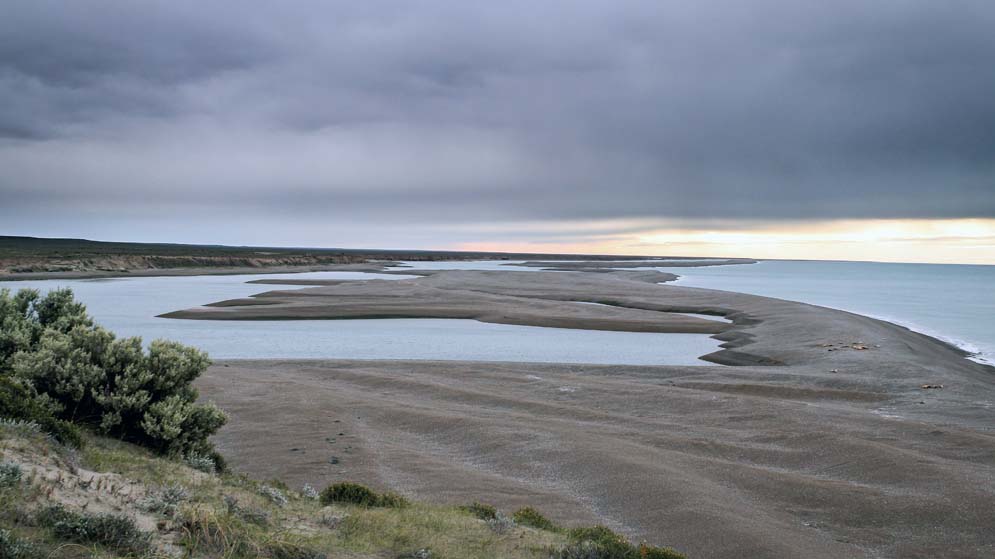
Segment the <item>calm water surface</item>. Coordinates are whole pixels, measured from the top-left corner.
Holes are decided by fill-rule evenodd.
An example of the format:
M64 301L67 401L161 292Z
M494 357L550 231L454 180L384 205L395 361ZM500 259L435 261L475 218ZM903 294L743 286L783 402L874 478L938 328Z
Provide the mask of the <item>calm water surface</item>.
M983 363L995 364L995 266L911 264L829 261L763 261L756 264L715 266L695 268L652 265L628 270L652 269L678 274L677 285L741 292L809 303L848 311L890 321L951 343L974 355L970 358ZM513 265L522 262L492 261L458 262L406 263L414 267L437 269L464 269L537 271L541 269ZM645 260L649 264L661 261Z
M157 338L172 339L204 349L215 358L419 359L651 365L705 365L697 357L719 350L719 342L702 334L664 334L595 331L492 324L470 320L444 319L309 320L289 321L211 321L156 318L160 314L226 299L243 297L281 287L244 283L252 279L309 278L361 280L371 279L398 280L415 276L345 272L316 272L297 274L161 277L85 280L55 280L0 282L0 286L14 289L30 287L45 291L58 287L71 287L98 322L122 336L141 336L147 342Z
M677 285L742 292L804 302L848 311L890 321L946 341L974 354L973 360L995 365L995 266L911 264L823 261L764 261L756 264L689 268L653 268L680 275Z

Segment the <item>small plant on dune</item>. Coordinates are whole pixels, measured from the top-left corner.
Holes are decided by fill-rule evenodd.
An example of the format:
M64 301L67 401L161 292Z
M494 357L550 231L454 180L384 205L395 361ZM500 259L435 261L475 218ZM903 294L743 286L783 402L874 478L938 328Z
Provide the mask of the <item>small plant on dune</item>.
M24 436L28 436L41 433L43 428L37 422L28 420L7 418L0 418L0 430L17 435Z
M496 508L493 506L476 502L469 505L461 506L460 509L469 513L479 519L487 521L496 518L498 512Z
M223 498L227 514L241 519L249 523L259 526L264 527L269 525L269 515L264 509L250 508L246 508L239 505L236 498L226 494Z
M276 537L262 533L256 528L247 526L239 517L245 511L237 507L232 500L226 499L228 506L228 514L217 514L211 510L197 509L184 510L179 516L177 523L182 534L181 541L189 554L196 557L203 556L233 558L237 557L279 559L326 559L326 554L291 540L284 533ZM234 510L238 515L232 514Z
M543 530L552 531L557 531L558 527L551 521L543 515L537 510L531 507L523 507L513 513L512 517L515 523Z
M187 455L184 460L187 466L199 471L210 474L215 474L216 470L215 461L210 456L193 453L194 454Z
M288 500L282 491L269 485L264 484L259 487L259 493L268 499L272 503L278 506L282 507L288 504Z
M147 496L139 502L139 507L146 511L165 515L166 516L173 516L181 503L189 499L189 492L182 486L178 484L173 484L162 488L162 489Z
M407 507L410 503L402 496L392 492L378 493L363 485L349 482L340 482L332 485L324 489L320 495L320 501L322 505L329 505L335 503L351 504L368 507L378 507L401 508Z
M651 546L644 543L637 546L630 543L626 538L604 526L571 529L568 533L571 542L564 548L553 553L552 558L557 559L685 559L684 555L672 549Z
M486 521L489 528L497 534L504 534L514 528L515 524L514 520L513 520L502 512L497 512L494 517Z
M397 556L397 559L431 559L433 556L431 550L428 548L421 548L411 552L403 553Z
M20 539L10 532L0 528L0 558L7 559L33 559L40 556L40 554L31 543Z
M143 553L149 548L150 536L139 529L131 518L112 514L94 514L69 511L60 505L55 505L41 510L36 517L38 524L49 529L54 537L61 540L85 544L98 544L119 551L133 553Z
M306 499L313 500L319 499L319 492L313 487L309 484L305 483L301 490L301 496Z
M12 487L18 484L21 480L23 476L23 472L21 467L18 463L4 461L4 462L0 463L0 488Z
M309 547L290 542L274 542L265 546L264 551L267 556L273 559L327 559L326 554Z
M181 542L191 556L250 557L258 557L262 555L262 549L251 537L245 525L232 514L216 514L212 511L200 509L185 509L178 515L177 526L181 534Z

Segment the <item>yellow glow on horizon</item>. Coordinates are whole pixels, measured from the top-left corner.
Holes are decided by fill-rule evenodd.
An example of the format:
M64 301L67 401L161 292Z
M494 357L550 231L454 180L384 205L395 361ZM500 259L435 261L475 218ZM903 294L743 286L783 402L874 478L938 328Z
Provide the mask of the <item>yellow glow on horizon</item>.
M515 243L493 242L468 243L457 246L461 250L482 250L508 252L545 252L679 256L721 256L778 259L863 260L906 262L995 264L995 219L952 219L948 220L858 220L780 223L724 223L707 227L660 223L658 227L644 225L636 233L627 231L640 228L638 223L600 222L571 225L572 230L590 231L584 240L573 241L566 236L535 240ZM567 227L550 227L549 231L554 232Z

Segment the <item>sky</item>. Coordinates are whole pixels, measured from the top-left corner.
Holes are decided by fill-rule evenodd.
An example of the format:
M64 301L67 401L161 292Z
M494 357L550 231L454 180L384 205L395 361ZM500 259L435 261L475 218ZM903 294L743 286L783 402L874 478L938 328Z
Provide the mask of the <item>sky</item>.
M244 245L438 249L995 263L995 1L988 0L612 1L569 0L482 2L449 1L239 1L5 0L0 25L0 234Z

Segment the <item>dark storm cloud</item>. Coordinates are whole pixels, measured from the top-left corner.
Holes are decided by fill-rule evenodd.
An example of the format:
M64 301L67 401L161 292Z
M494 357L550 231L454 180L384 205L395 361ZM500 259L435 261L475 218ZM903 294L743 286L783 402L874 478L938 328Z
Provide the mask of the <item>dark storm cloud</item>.
M0 32L0 218L38 210L148 214L206 208L271 217L491 221L621 218L751 218L994 217L995 213L995 6L991 1L708 2L259 2L12 1L4 3Z

